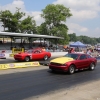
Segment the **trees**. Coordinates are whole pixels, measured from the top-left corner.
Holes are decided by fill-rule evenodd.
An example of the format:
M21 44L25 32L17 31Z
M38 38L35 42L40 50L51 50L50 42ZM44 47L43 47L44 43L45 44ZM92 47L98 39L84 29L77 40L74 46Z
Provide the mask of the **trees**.
M45 22L43 23L39 26L37 26L37 33L43 35L49 35L49 32L47 31L49 31L47 26Z
M34 17L29 16L26 18L22 20L22 19L25 15L25 13L20 11L20 8L16 8L16 10L14 14L9 11L10 10L0 11L0 21L4 24L2 26L4 27L4 31L11 32L16 32L14 33L19 32L24 33L22 32L29 33L36 33L36 23L34 19L32 18Z
M4 27L4 31L13 32L19 32L19 26L20 20L25 14L26 13L20 12L20 9L18 8L16 8L16 10L14 14L9 11L10 10L0 11L0 19L3 24L2 26ZM5 31L5 29L6 29L6 30Z
M27 34L33 33L31 34L36 33L36 23L34 19L33 21L33 17L29 16L28 17L21 21L19 25L19 31L22 33L29 33Z
M0 11L0 22L2 22L2 26L4 27L4 31L7 31L5 29L9 27L11 24L12 13L8 10L4 10L6 11Z
M79 35L81 36L76 36L76 34L74 33L70 34L68 34L70 39L70 43L72 40L73 42L80 41L84 43L85 44L89 44L94 45L98 43L100 43L100 38L92 38L87 36Z
M61 36L65 38L64 39L63 41L60 40L59 42L63 42L61 43L64 44L68 43L69 39L67 33L68 29L66 25L63 23L66 22L66 19L71 17L73 15L70 13L70 9L65 7L65 6L57 4L58 5L50 4L46 6L45 9L42 10L43 14L42 12L41 17L43 17L45 20L46 21L39 26L43 29L41 29L42 33L44 32L49 35L57 36Z
M70 39L70 41L72 41L76 42L77 40L77 38L76 33L71 33L73 34L68 34L68 35Z

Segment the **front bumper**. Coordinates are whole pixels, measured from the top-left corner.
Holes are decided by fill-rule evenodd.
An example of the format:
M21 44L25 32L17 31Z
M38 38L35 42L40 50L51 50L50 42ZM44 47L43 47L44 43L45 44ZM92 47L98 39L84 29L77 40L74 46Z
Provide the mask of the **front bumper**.
M49 69L57 71L61 71L66 72L68 71L68 67L66 66L57 66L49 65Z
M23 61L25 59L22 57L14 57L15 60Z

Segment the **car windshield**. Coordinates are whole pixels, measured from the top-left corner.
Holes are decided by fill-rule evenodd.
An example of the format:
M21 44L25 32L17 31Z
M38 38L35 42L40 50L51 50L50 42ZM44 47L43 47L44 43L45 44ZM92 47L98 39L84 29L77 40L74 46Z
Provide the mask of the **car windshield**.
M75 59L76 59L78 58L78 54L67 54L63 57L69 57Z

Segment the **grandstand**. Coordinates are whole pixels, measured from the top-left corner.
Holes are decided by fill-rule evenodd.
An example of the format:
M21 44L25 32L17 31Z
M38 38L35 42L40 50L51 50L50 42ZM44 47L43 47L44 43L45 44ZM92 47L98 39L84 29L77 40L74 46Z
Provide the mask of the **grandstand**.
M59 39L63 39L65 38L54 36L45 35L31 34L18 33L4 32L0 32L0 50L11 50L12 47L20 48L23 47L26 49L37 47L38 46L29 41L28 43L23 43L23 38L29 38L30 39L35 38L36 39L37 38L41 40L42 39L53 39L58 40ZM14 41L14 38L19 38L20 40L20 42L18 42Z

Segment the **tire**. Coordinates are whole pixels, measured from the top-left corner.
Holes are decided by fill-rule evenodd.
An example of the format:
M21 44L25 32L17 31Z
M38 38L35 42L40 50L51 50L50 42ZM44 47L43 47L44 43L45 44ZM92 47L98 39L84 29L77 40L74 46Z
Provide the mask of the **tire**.
M46 54L44 57L45 62L47 59L48 61L48 56Z
M68 69L69 74L74 74L75 70L75 66L74 65L70 65L69 70Z
M95 68L95 64L93 63L91 63L89 69L89 70L93 71Z
M30 57L25 57L25 61L27 62L30 61Z

